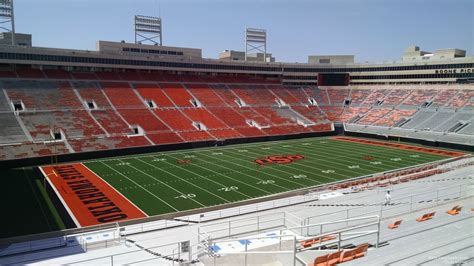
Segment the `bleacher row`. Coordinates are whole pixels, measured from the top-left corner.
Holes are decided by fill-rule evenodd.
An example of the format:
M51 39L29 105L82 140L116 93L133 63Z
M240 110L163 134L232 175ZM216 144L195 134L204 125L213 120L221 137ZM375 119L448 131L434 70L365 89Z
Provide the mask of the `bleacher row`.
M36 76L8 78L1 79L0 106L0 114L3 126L0 130L0 160L46 155L165 144L250 137L332 131L332 124L319 110L300 101L298 95L307 93L301 88L286 88L274 84L222 83L198 83L184 82L116 81L99 81L89 80L90 76L82 76L84 80L53 80L45 77L48 71ZM294 110L283 98L295 105Z

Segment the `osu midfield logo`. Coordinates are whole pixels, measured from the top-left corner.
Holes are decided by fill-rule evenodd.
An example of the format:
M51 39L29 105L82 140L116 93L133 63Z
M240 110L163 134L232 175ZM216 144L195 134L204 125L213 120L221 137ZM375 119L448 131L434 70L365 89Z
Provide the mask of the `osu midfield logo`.
M274 156L269 156L265 158L260 159L256 159L254 162L261 166L263 166L266 164L270 164L274 163L279 164L288 164L298 160L304 159L304 156L300 155L276 155Z

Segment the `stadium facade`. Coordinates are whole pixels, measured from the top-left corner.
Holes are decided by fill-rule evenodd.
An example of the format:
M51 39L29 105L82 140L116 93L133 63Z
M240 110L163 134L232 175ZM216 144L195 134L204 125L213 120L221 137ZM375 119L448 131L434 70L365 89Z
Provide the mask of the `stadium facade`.
M444 49L438 50L433 53L423 52L416 46L408 48L403 55L403 60L389 63L377 64L359 64L353 63L353 57L349 56L349 60L333 60L341 56L319 56L317 61L310 58L311 63L249 62L208 59L203 59L201 49L145 45L120 42L97 41L97 51L74 50L33 47L22 47L4 46L0 47L0 62L4 68L10 68L14 66L30 66L41 69L56 68L62 68L68 70L77 70L128 71L133 70L183 72L201 75L220 74L235 74L262 75L279 79L285 84L300 85L318 85L318 74L339 73L347 73L350 77L350 85L375 84L424 84L447 83L462 83L471 82L474 74L474 57L465 55L465 51L458 49Z

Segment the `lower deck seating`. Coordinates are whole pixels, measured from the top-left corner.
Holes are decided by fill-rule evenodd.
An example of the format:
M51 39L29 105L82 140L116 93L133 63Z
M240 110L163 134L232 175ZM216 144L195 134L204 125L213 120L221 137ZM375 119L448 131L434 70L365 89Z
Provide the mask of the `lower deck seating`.
M150 110L146 109L122 109L118 111L127 122L132 126L136 125L139 126L147 132L168 131L170 130L164 123L154 116Z
M288 86L271 84L263 79L255 79L254 85L247 79L235 76L221 77L178 76L153 73L69 72L58 70L47 70L33 74L25 72L17 74L24 77L41 73L41 80L19 80L9 74L0 81L5 87L0 95L0 118L4 126L0 131L0 145L11 146L11 143L21 142L31 146L30 135L34 141L52 140L51 129L62 129L70 146L64 144L63 152L77 152L208 140L210 141L237 138L295 134L333 130L333 122L356 123L366 127L370 125L412 130L420 128L438 131L440 135L446 133L451 137L472 134L473 89L467 85L439 85L434 90L429 85L423 86L394 86L327 88ZM40 152L45 155L47 148L30 148L25 152L21 150L13 155L0 154L0 158L30 156ZM12 101L16 104L21 101L26 109L18 112L13 111ZM192 122L199 122L206 126L198 130ZM135 132L133 126L138 126L144 130ZM204 83L212 79L212 84Z
M159 107L172 107L176 106L174 104L164 92L163 90L156 85L152 84L136 84L135 87L140 94L143 98L144 99L148 101L150 100L154 101L158 108Z
M116 112L117 111L112 110L108 109L110 110L95 110L90 113L107 132L108 133L112 135L117 134L130 134L133 132L132 131L128 125L120 118Z
M224 124L221 120L217 118L211 113L205 109L201 108L194 108L190 109L184 109L183 112L184 113L191 119L196 122L200 122L204 124L208 129L221 129L228 128L226 124Z
M151 134L147 135L147 136L153 143L157 145L162 144L168 144L179 143L183 142L183 139L177 133L169 131L170 132L163 132Z
M359 124L370 125L383 117L391 111L391 109L385 108L371 108L357 123Z
M82 152L103 150L125 148L136 147L149 146L151 143L143 136L113 136L115 137L103 138L96 138L78 139L74 139L67 141L76 152Z
M66 147L64 143L62 142L43 143L43 142L38 143L28 142L23 142L25 143L10 145L0 145L0 160L8 160L28 158L40 156L49 156L55 154L57 155L62 154L66 154L70 152Z
M0 119L1 123L0 130L0 143L4 144L11 143L20 143L28 140L23 130L19 124L15 115L9 111L5 113L0 113Z
M172 129L176 131L192 131L197 129L192 125L192 121L185 116L179 109L159 109L155 110L155 112L164 122L165 123Z
M4 81L5 90L12 102L22 102L26 110L50 110L69 109L82 108L82 104L71 88L69 82L37 81Z
M59 129L64 132L67 138L77 138L97 136L105 135L105 133L94 121L86 111L82 110L72 110L70 111L47 111L43 112L23 113L20 116L26 128L27 128L34 140L51 140L52 138L51 132L53 131L57 133Z
M413 115L416 111L417 110L394 110L389 113L380 119L376 121L373 125L386 126L390 127L392 126L403 118L407 118Z
M191 132L180 132L180 136L186 141L199 141L214 140L216 139L212 136L206 131L193 131Z

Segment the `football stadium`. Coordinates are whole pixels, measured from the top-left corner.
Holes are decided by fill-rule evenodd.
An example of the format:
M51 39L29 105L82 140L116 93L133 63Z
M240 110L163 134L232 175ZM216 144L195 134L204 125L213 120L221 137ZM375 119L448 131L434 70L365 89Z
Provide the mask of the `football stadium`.
M0 264L67 265L440 265L473 265L474 259L474 86L473 25L466 25L471 47L437 49L430 53L413 44L399 53L400 59L381 63L355 62L355 55L308 55L305 63L280 62L271 51L273 28L240 26L244 50L222 50L216 58L209 58L192 42L183 47L163 44L169 34L162 16L136 15L127 18L135 36L127 41L97 40L95 50L34 46L32 35L15 31L15 19L28 30L14 14L24 1L0 0L0 163L2 223L0 231ZM213 12L213 4L232 7L233 3L210 2L202 4ZM467 21L473 21L473 3L457 1L471 8ZM83 29L70 29L71 36Z

